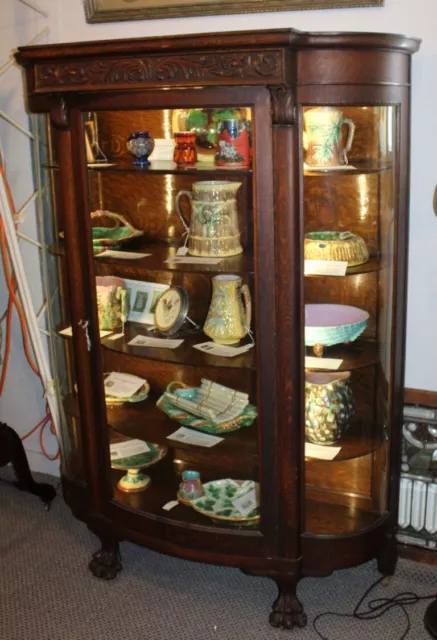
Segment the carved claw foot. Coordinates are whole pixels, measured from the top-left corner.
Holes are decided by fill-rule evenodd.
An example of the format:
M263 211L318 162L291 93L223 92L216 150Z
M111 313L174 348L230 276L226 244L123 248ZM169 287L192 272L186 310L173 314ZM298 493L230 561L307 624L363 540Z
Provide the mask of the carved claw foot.
M110 580L116 578L117 574L121 571L122 567L120 560L120 556L118 548L118 543L110 547L104 547L95 553L94 553L91 561L88 566L90 571L92 572L95 577L106 580Z
M282 582L277 582L279 591L279 595L273 606L273 610L269 617L270 624L274 627L289 630L295 627L305 627L307 623L307 617L303 610L302 606L296 595L296 584L293 582Z

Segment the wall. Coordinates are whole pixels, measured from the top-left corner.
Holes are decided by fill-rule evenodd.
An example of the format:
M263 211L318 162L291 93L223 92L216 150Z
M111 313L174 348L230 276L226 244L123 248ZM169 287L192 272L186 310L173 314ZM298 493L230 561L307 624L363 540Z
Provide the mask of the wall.
M38 42L43 43L56 38L57 18L56 0L39 0L39 6L50 11L50 18L45 18L17 0L1 0L0 45L0 111L17 122L24 130L29 130L29 118L25 110L21 69L15 65L4 67L16 47L28 43L48 28ZM14 312L12 339L8 374L4 390L0 400L0 420L9 423L22 437L45 416L45 403L41 382L31 370L24 355L17 314ZM0 120L0 139L4 154L6 171L17 208L22 207L34 190L30 140L2 117ZM20 245L35 308L39 310L43 302L39 248L21 240ZM39 440L39 433L37 432L24 442L32 469L58 474L59 463L49 461L42 455ZM33 239L37 239L36 208L34 202L27 210L25 220L18 230ZM0 276L0 314L5 313L8 297L4 280ZM44 441L50 456L56 451L55 438L46 432ZM4 357L6 325L4 320L1 325L3 332L1 356ZM39 324L44 329L44 316Z

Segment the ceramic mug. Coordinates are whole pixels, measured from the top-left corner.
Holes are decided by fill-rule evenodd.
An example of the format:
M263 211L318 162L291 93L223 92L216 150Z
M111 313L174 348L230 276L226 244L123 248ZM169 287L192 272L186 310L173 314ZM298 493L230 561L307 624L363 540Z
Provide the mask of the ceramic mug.
M98 308L99 330L105 330L114 331L122 327L126 321L129 314L129 296L125 282L123 279L112 276L97 276L96 279L97 304Z
M334 444L340 440L349 426L354 413L354 406L352 392L350 384L350 372L307 372L305 383L305 433L308 440L313 443L323 445Z
M304 110L304 128L303 145L306 152L305 161L310 167L323 168L338 167L348 164L347 154L351 148L355 131L355 125L351 119L343 117L343 113L334 107L325 106ZM348 126L349 130L345 146L342 146L342 129L344 125Z

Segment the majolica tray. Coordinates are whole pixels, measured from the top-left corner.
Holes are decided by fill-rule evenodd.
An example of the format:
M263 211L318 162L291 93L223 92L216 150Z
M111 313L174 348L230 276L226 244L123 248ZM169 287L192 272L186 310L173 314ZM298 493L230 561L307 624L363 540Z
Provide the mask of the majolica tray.
M244 408L239 416L231 420L216 424L205 418L196 416L186 410L174 405L164 393L156 403L157 407L167 414L169 418L176 421L185 426L212 434L217 435L232 432L244 427L251 426L257 416L257 409L254 405L248 404ZM175 380L168 385L167 390L173 394L187 400L195 401L198 394L198 388L189 387ZM175 389L176 384L181 388Z
M135 228L121 215L110 211L102 210L97 210L91 213L91 218L105 217L115 221L114 227L92 227L92 240L94 251L102 250L106 247L117 247L121 244L140 236L144 235L144 232Z
M259 507L255 508L245 516L233 505L233 500L240 498L255 490L258 497L259 488L259 484L252 480L247 480L219 479L203 484L204 496L196 499L191 502L191 506L200 513L218 521L239 525L252 525L257 523L260 518Z

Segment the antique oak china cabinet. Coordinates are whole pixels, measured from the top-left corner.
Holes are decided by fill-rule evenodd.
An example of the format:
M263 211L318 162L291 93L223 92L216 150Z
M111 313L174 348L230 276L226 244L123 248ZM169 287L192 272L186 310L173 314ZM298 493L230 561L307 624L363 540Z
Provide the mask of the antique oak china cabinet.
M409 183L409 152L411 55L419 49L419 40L395 35L359 33L308 33L278 30L23 47L16 58L25 69L29 109L47 122L46 154L40 168L52 182L56 233L51 249L58 262L63 315L58 326L69 378L64 397L66 424L63 435L62 477L65 499L74 513L101 539L101 549L91 558L90 571L102 578L114 578L121 567L118 544L124 540L187 559L237 567L254 576L270 576L280 589L269 620L274 627L304 626L306 617L295 590L301 576L323 575L376 558L382 574L394 573L404 359Z

